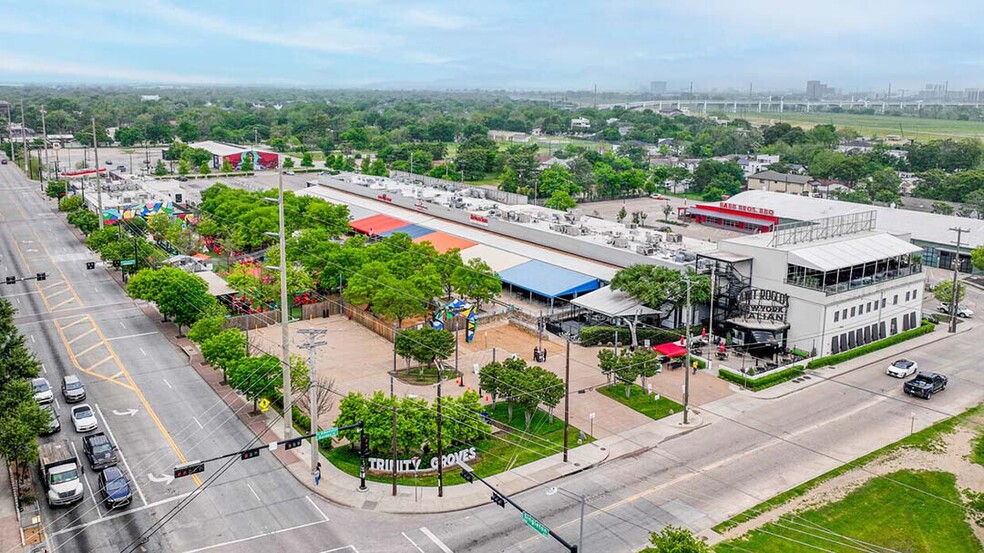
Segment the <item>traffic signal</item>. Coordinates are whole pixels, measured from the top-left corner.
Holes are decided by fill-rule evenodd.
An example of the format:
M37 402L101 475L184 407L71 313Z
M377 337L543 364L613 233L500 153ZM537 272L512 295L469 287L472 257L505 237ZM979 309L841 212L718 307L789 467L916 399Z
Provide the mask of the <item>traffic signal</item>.
M15 284L17 280L15 276L7 276L5 279L5 283L9 285Z
M120 260L112 260L112 267L114 268L118 268L122 265L120 265Z
M89 261L90 262L86 262L86 269L89 270L93 270L95 267L95 262Z
M497 493L493 493L491 497L491 500L496 504L502 508L505 508L505 499Z
M463 479L469 483L473 483L474 481L474 476L471 472L464 470L462 470L460 474Z
M38 273L36 273L36 280L39 281L44 281L46 278L46 273L42 272Z
M362 433L361 436L360 453L360 457L364 458L368 458L369 454L369 440L368 436L364 433Z
M174 477L177 478L188 476L194 474L203 472L205 467L204 461L193 461L191 462L180 465L174 467Z
M283 446L284 450L287 450L302 446L303 440L300 438L297 438L289 440L283 442Z
M266 449L266 446L263 447L246 450L241 453L241 460L245 460L257 457L261 449Z

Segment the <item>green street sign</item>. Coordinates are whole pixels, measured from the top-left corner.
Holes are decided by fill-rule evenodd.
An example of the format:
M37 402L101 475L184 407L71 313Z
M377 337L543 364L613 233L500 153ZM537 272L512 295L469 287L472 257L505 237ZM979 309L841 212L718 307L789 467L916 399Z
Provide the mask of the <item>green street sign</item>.
M329 438L337 436L340 430L336 427L331 428L319 431L316 434L316 438L319 440L326 438Z
M135 260L133 259L126 259L120 261L120 266L130 266L135 265Z
M522 513L522 517L525 523L532 528L537 532L543 536L549 536L549 529L544 524L534 517L525 511Z

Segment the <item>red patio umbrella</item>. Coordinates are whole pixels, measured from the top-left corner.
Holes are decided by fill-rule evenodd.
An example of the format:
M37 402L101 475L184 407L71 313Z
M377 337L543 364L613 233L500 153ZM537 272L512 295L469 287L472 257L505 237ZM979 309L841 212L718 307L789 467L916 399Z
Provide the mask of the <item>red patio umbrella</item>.
M654 346L653 345L653 350L669 358L684 356L687 352L686 348L674 342L668 342Z

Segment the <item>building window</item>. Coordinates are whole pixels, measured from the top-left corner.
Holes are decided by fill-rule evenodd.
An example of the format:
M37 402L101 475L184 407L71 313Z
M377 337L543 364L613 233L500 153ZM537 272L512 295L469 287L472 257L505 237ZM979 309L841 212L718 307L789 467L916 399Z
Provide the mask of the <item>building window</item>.
M863 340L863 330L860 328L855 331L855 333L856 341L859 347L865 343Z
M833 336L831 339L831 352L832 354L836 354L840 352L839 344L839 340L837 336Z
M893 317L891 320L890 334L894 336L894 335L898 333L898 322L896 317Z
M848 318L847 317L847 308L844 308L842 312L841 318L844 319Z
M905 301L908 302L910 298L910 292L908 291L906 291L905 296Z
M910 328L909 324L910 320L909 316L910 315L906 314L902 316L902 330L905 331L909 330Z
M846 333L840 335L840 350L845 352L848 348L847 334Z
M898 302L898 294L895 294L893 298L893 305L896 305Z
M852 306L850 310L850 316L853 317L855 316L855 307Z
M863 343L868 344L871 340L871 327L867 326L863 328Z
M858 305L858 314L859 316L864 314L864 305L863 303Z
M878 333L879 339L884 339L886 336L886 323L883 321L879 323L879 331Z
M840 313L839 311L835 311L834 314L834 322L838 322L839 320Z
M849 332L847 333L848 341L848 345L849 349L854 349L857 345L857 344L855 340L855 333L853 332Z
M881 307L883 310L886 306L887 299L883 297L881 300Z
M868 301L866 305L866 312L869 313L871 312L872 306L872 302Z

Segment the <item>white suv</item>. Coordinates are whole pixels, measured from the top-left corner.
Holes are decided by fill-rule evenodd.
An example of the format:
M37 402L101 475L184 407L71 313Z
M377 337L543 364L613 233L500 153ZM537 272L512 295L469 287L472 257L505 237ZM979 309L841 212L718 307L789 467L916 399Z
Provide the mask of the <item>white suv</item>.
M46 378L38 377L31 380L34 399L40 404L45 404L50 403L54 400L54 395L50 385Z

